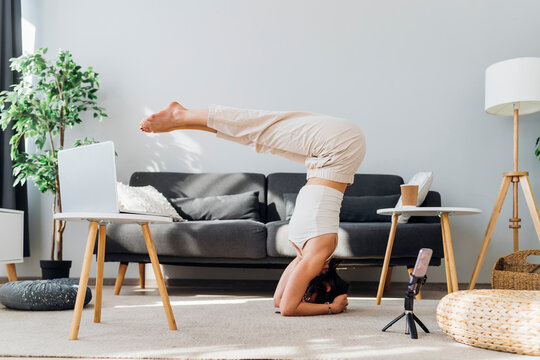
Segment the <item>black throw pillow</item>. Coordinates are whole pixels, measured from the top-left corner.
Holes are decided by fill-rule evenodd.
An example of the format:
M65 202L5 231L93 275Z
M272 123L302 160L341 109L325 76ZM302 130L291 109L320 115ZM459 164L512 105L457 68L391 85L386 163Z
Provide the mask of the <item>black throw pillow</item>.
M169 200L178 213L185 219L190 220L222 220L245 219L260 221L259 204L258 196L259 191L238 194L192 198L185 197L177 198L170 198Z
M394 195L366 196L344 196L342 203L340 214L340 221L345 222L388 222L390 218L389 216L378 215L376 210L383 208L394 208L398 201L400 196L399 194L392 194ZM286 220L290 220L291 217L294 210L297 194L298 193L284 193L283 196L286 212Z

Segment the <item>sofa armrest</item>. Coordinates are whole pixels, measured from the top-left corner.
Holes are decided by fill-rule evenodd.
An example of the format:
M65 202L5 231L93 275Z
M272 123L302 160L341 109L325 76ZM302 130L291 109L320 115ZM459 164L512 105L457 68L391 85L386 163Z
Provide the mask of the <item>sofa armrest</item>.
M439 192L433 191L429 191L424 201L420 207L441 207L441 197ZM411 223L439 223L441 219L437 216L411 216L408 222Z

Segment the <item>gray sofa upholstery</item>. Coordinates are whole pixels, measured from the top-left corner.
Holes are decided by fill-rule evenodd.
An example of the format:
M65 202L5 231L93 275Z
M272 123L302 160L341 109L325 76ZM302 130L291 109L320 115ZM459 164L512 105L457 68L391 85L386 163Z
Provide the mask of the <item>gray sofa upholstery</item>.
M288 222L285 217L284 193L297 193L305 183L305 173L276 173L268 175L249 173L200 173L135 172L130 179L130 186L152 185L167 198L188 197L203 197L219 195L239 194L250 191L258 191L261 221L247 220L214 220L179 222L163 225L150 225L159 261L164 264L204 266L283 268L296 254L287 239ZM339 243L334 256L343 259L342 266L382 265L390 227L390 216L383 222L340 222ZM425 247L434 249L431 265L440 265L443 255L441 231L438 217L412 217L408 224L398 224L390 265L414 266L419 249ZM144 240L138 225L111 225L107 232L105 262L149 262ZM354 185L347 188L344 196L386 195L399 194L403 178L392 175L356 174ZM439 193L430 190L422 206L441 206L441 201Z

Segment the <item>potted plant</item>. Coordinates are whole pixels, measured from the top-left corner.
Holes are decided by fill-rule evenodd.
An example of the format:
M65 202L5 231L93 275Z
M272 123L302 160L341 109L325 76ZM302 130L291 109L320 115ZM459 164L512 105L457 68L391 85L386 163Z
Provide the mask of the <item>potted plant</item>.
M540 137L538 137L536 143L537 149L536 147L535 154L538 158L539 156L539 161L540 159Z
M20 82L12 86L12 90L0 92L0 125L4 131L10 123L14 133L10 140L11 150L11 158L13 162L14 186L25 183L28 179L32 180L42 193L50 192L53 196L52 213L62 212L62 206L56 153L64 147L65 130L83 122L80 115L85 112L93 113L93 117L99 120L106 116L102 107L97 106L96 93L99 87L98 75L90 66L85 70L73 61L72 54L68 51L60 51L55 62L50 64L45 58L48 49L39 49L34 53L10 59L11 69L20 73ZM43 278L68 277L71 261L63 261L62 244L65 221L52 220L52 241L50 261L41 261ZM35 152L20 152L17 147L23 137L35 143ZM94 142L87 139L75 141L74 146ZM60 268L59 273L55 275L55 268Z

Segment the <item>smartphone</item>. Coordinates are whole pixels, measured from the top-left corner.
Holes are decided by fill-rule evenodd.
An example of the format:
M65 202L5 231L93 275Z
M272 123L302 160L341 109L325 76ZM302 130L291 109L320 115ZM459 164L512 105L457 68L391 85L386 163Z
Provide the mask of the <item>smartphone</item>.
M420 278L422 278L426 275L427 271L433 252L433 250L428 248L422 248L419 252L415 266L412 273L412 276Z

